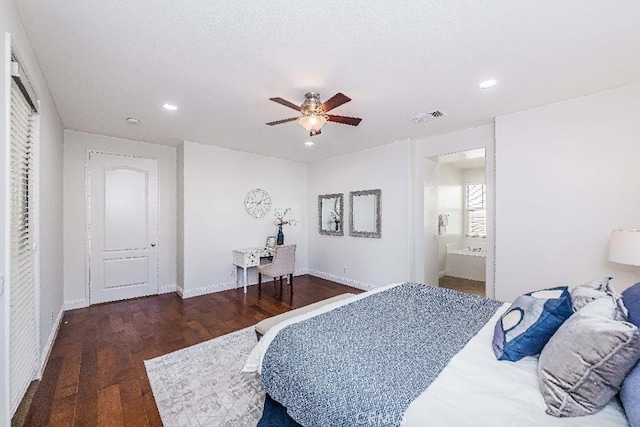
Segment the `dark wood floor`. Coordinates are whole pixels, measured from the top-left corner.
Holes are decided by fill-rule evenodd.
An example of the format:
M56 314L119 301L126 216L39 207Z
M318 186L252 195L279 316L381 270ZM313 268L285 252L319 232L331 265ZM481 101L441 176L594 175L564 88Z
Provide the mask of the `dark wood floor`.
M263 285L262 296L258 297L257 286L251 286L245 296L241 288L183 300L175 293L95 306L66 312L41 382L37 389L24 424L28 426L162 426L146 373L143 361L217 337L252 325L265 318L346 292L359 293L359 290L310 276L295 277L293 297L285 285L282 299L275 298L272 284Z
M456 290L462 292L473 294L481 296L485 296L486 292L485 282L465 279L448 276L444 276L439 279L439 286L442 287Z

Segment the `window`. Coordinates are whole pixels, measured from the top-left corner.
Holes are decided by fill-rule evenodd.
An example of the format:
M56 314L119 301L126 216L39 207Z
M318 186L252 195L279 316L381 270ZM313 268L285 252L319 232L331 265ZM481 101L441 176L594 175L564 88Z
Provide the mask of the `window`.
M36 377L39 363L38 348L34 242L34 157L35 111L24 85L27 79L21 80L22 73L16 64L11 85L10 116L10 267L9 277L10 295L10 386L11 414L15 412L31 381Z
M466 199L465 210L466 218L465 231L467 237L475 237L486 238L486 184L471 184L466 186Z

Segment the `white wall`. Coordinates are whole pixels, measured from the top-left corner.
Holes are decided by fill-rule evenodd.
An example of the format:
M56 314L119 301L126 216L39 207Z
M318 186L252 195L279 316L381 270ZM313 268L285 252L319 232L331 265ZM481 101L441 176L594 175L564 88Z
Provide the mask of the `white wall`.
M42 362L46 359L47 352L57 330L57 320L62 311L63 299L62 250L62 149L63 143L62 124L14 4L9 0L0 0L0 118L0 132L3 142L0 158L2 169L0 180L0 200L2 200L0 219L1 228L0 235L0 275L5 274L6 248L6 192L7 154L9 139L9 105L10 75L9 62L11 48L17 51L41 101L41 111L39 121L39 164L38 177L40 185L38 199L40 245L37 254L40 266L40 308L40 346ZM8 335L8 293L4 292L0 306L0 397L0 425L9 425L8 384L8 353L7 349Z
M297 244L296 257L296 270L305 273L307 268L307 164L253 154L185 141L183 147L183 194L178 197L183 197L184 237L184 283L180 291L185 298L234 287L232 280L232 249L265 246L267 236L278 233L273 212L275 208L292 208L292 215L286 218L296 218L298 226L284 226L285 244ZM262 188L270 194L273 202L271 211L263 218L253 218L245 211L244 200L247 192L255 188ZM256 283L256 272L251 270L250 283Z
M64 130L64 137L64 301L67 309L85 307L89 304L85 252L85 173L86 153L88 149L120 154L141 156L158 160L159 172L159 281L160 293L176 290L176 242L177 211L176 202L176 148L172 147L92 134Z
M39 213L39 236L40 246L39 253L40 269L39 273L40 283L40 344L43 352L50 352L58 325L61 320L63 311L63 193L63 127L51 98L41 104L39 144L39 175L38 179L39 187L37 193L39 201L38 209Z
M488 218L487 229L486 258L487 263L486 294L489 298L494 296L494 223L492 219L494 215L494 150L495 144L494 125L490 124L441 136L415 141L413 157L414 161L414 185L413 189L414 197L413 207L414 211L413 222L413 256L414 262L412 280L425 283L438 284L438 264L437 245L426 245L427 242L433 242L437 238L425 225L425 198L424 193L425 171L425 158L479 148L485 148L487 179L487 214ZM428 261L432 265L425 265Z
M496 298L511 300L524 292L555 285L575 285L605 275L613 275L615 288L620 291L640 280L640 268L620 265L607 261L608 239L613 228L640 228L640 167L640 83L638 83L502 117L496 118Z
M177 223L177 289L184 289L184 144L177 147Z
M462 170L463 178L465 184L481 184L486 182L486 167L478 167L476 168L467 168Z
M309 164L309 196L308 207L310 214L309 229L309 268L311 274L365 289L381 286L389 283L409 280L410 273L409 216L412 212L410 208L410 141L402 141ZM318 231L318 194L344 193L345 207L344 218L347 225L349 216L348 200L350 191L382 189L382 239L351 237L346 226L344 236L320 235Z

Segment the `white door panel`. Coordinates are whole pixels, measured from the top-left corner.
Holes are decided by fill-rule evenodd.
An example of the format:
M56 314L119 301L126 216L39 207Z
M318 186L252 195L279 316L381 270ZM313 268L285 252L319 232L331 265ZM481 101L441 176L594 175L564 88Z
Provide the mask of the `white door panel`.
M89 231L90 275L90 303L92 304L150 295L158 293L157 245L158 233L158 183L157 160L92 152L89 156L89 216L88 225Z
M105 251L115 251L141 249L148 246L148 220L147 193L148 173L142 170L124 169L105 169L104 220Z
M124 286L147 285L149 274L149 261L147 257L140 257L136 258L112 259L104 260L104 288L115 288Z

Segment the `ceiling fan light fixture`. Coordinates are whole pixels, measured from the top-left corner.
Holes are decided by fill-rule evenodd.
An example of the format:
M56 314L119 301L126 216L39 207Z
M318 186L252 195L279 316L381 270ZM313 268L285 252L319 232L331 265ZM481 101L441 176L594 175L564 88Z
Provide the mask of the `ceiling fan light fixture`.
M298 119L298 123L306 130L310 133L310 137L321 133L321 129L328 119L325 115L320 115L313 114L309 115L304 115Z
M319 93L315 92L309 92L305 94L305 101L299 106L278 96L268 99L279 104L295 110L302 114L298 116L266 123L266 125L271 126L297 121L309 134L312 137L321 133L321 129L328 121L332 122L354 126L358 126L362 119L360 118L328 114L328 112L352 100L342 93L338 93L325 102L321 102Z

